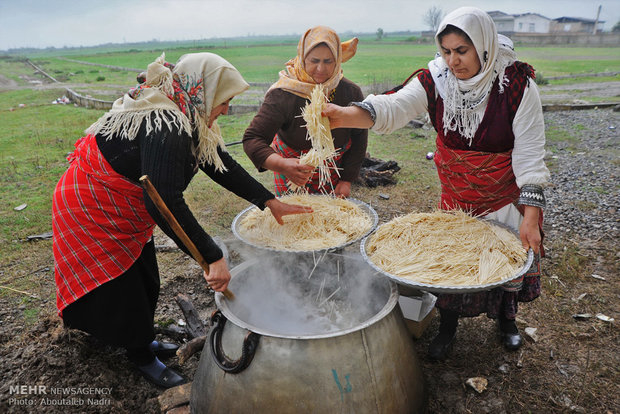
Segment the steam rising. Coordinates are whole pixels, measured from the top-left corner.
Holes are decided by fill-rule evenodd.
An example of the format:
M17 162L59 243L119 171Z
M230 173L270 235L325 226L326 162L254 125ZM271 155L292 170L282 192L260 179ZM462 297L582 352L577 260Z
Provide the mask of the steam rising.
M306 254L263 252L259 258L250 259L232 270L233 277L229 286L236 296L234 301L224 301L223 311L226 316L227 311L259 332L275 335L294 336L322 335L355 328L380 312L389 300L391 291L390 282L376 273L361 257L349 255L323 252Z

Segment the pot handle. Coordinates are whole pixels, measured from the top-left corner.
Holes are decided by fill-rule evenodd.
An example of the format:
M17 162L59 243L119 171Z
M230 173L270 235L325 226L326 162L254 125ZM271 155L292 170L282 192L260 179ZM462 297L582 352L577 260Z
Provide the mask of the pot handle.
M239 373L246 369L252 361L258 345L260 335L251 331L249 331L243 341L241 357L237 360L232 360L227 357L223 350L221 341L223 329L228 319L217 309L211 316L211 322L212 326L209 338L211 351L215 363L225 372L233 374Z

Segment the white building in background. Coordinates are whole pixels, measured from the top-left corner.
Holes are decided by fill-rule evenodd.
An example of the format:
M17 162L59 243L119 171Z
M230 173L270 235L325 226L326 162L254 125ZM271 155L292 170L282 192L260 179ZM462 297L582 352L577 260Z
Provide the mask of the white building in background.
M511 15L500 11L492 11L487 13L491 16L495 23L499 33L507 34L520 33L549 33L552 21L552 20L539 14L533 13L515 14Z

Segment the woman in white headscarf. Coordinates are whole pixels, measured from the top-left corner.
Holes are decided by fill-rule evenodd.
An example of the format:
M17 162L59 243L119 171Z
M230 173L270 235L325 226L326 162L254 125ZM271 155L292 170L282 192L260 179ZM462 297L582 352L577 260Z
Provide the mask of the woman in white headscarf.
M53 196L53 246L58 312L67 327L83 330L108 344L126 348L128 356L148 381L162 387L173 387L185 380L157 359L173 355L178 346L155 341L153 322L160 284L152 234L155 223L187 253L186 249L138 183L141 175L147 175L173 214L210 266L210 272L203 275L210 287L217 291L225 290L230 279L228 267L221 250L199 224L185 202L182 194L199 168L219 184L262 209L268 207L279 223L284 215L310 211L302 207L283 204L253 178L226 152L216 120L218 116L227 113L230 100L248 88L240 73L227 61L211 53L183 55L175 66L165 61L163 55L148 67L145 81L116 101L111 109L89 128L86 136L77 141L75 151L69 156L70 166L60 179Z
M540 267L538 256L542 250L542 209L545 204L543 185L549 181L549 172L544 163L545 145L544 122L538 90L533 80L534 72L532 67L517 60L510 39L496 33L495 24L487 13L474 7L462 7L443 18L435 38L439 53L418 76L393 94L371 96L346 108L328 105L324 112L330 119L332 128L347 127L367 127L378 133L388 133L404 126L410 120L427 112L437 132L435 160L442 189L440 208L449 209L458 208L501 221L519 231L523 247L536 253L535 263L522 280L488 291L469 294L441 295L436 302L441 314L440 332L430 345L429 356L434 359L444 359L455 337L459 316L473 316L486 312L487 316L498 319L505 349L516 350L523 344L515 322L518 302L534 300L540 293Z

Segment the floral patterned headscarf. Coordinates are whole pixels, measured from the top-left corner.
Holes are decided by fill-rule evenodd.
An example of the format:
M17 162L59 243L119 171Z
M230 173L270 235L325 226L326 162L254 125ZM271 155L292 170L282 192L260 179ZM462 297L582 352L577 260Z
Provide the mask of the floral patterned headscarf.
M87 133L115 136L132 140L136 137L142 123L146 121L146 133L161 131L163 123L170 127L175 127L190 134L197 133L198 139L194 152L198 162L213 165L219 171L226 170L217 153L217 147L225 149L219 128L215 121L209 128L209 117L214 108L246 90L249 86L243 79L241 75L229 62L217 55L210 53L196 53L182 56L175 65L165 61L164 54L148 66L145 81L114 102L113 108L88 129Z

